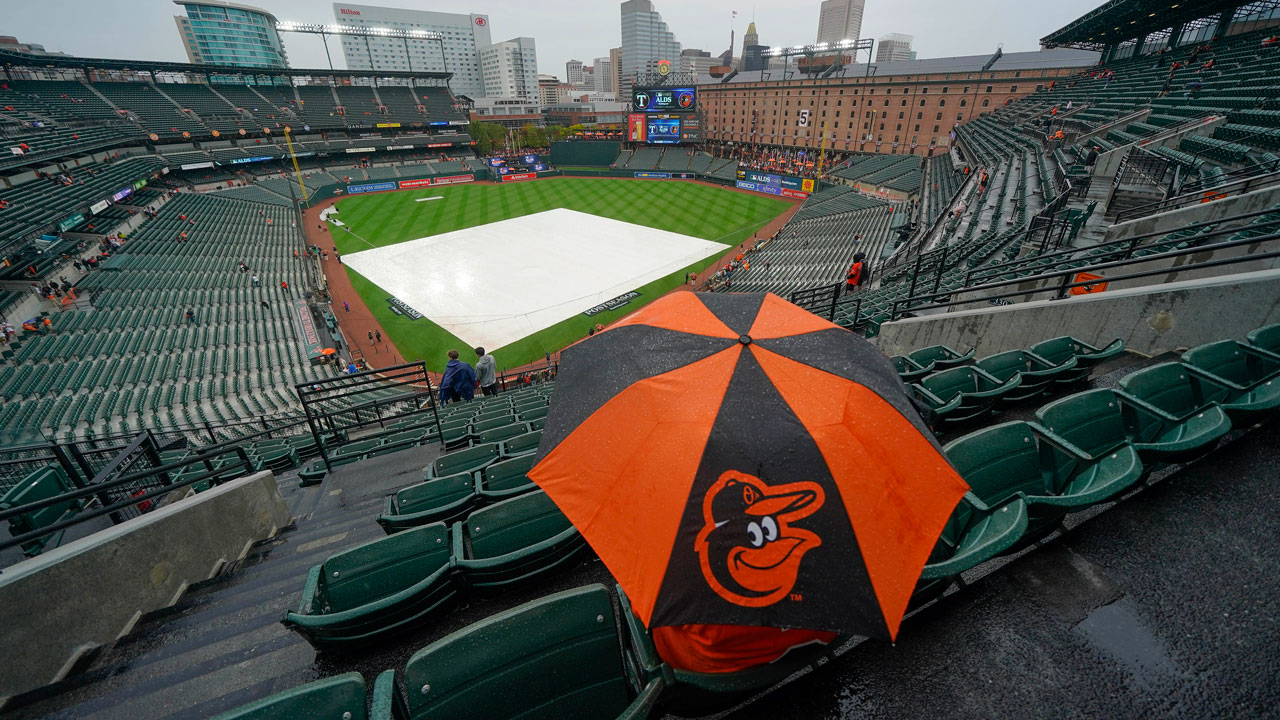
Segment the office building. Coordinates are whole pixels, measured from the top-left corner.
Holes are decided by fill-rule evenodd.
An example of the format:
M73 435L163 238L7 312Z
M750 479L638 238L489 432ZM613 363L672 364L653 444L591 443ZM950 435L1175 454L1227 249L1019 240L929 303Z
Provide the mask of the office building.
M821 3L819 23L816 42L835 42L846 39L860 39L865 0L825 0Z
M270 12L254 7L217 1L193 2L175 0L175 4L185 9L186 16L175 16L176 25L189 61L193 63L265 68L287 68L288 64L286 53L276 29L277 20Z
M621 4L622 74L629 94L631 81L637 77L651 77L658 73L660 61L671 62L673 71L679 70L677 64L681 55L681 46L659 14L651 0L627 0Z
M583 82L584 66L583 61L572 59L566 63L566 83L573 85L579 85Z
M605 93L612 94L616 91L613 83L614 75L610 58L606 57L599 57L594 60L594 83L593 88L598 93Z
M914 59L912 50L913 36L893 33L879 38L876 56L876 63L907 61Z
M620 47L610 49L609 53L610 69L612 77L611 84L616 98L620 101L626 101L623 96L622 75L622 51Z
M692 48L688 48L681 51L681 58L680 71L697 75L709 74L710 68L719 64L720 60L711 56L708 51Z
M488 15L434 12L343 3L333 3L335 22L349 27L431 31L443 35L443 42L435 40L387 38L360 36L341 36L342 46L348 69L359 71L422 71L449 72L454 74L449 84L454 93L474 98L485 96L485 85L479 50L492 45Z
M518 37L481 48L479 53L484 85L484 96L490 98L512 98L534 103L539 102L539 90L535 41L529 37Z
M744 71L757 71L766 69L767 63L764 53L768 46L761 45L755 23L751 22L744 37L742 53L742 61L740 69Z

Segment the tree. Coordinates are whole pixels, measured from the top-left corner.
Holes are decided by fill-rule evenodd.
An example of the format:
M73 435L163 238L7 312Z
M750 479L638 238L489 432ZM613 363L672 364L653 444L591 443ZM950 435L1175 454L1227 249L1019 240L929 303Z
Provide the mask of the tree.
M469 125L469 133L476 142L476 148L480 155L489 155L498 146L502 145L507 131L505 127L495 123L475 122Z
M522 147L531 148L541 148L547 146L549 143L547 130L528 124L521 128L520 133L519 140Z

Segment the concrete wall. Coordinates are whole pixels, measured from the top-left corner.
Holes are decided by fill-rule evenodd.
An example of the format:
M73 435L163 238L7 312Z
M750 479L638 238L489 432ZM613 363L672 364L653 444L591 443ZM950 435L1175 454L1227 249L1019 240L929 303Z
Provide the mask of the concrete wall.
M0 648L0 700L61 679L80 655L95 646L106 644L129 632L142 614L171 605L179 599L190 584L213 577L224 564L244 556L253 542L270 537L292 519L271 472L263 472L222 485L7 568L0 575Z
M1103 242L1109 242L1157 232L1168 232L1191 225L1268 209L1280 202L1280 185L1243 194L1195 205L1172 211L1113 225L1106 232Z
M979 357L1032 345L1055 336L1070 335L1087 342L1104 344L1118 337L1124 339L1128 349L1150 355L1229 338L1240 338L1254 328L1280 322L1280 270L1269 270L1230 276L1111 291L1057 301L1042 301L901 320L884 324L875 343L889 355L903 354L927 346L943 344L962 350L975 345Z
M1136 144L1150 151L1166 146L1176 149L1183 138L1193 135L1210 136L1218 126L1226 123L1225 117L1219 117L1211 121L1207 121L1154 141L1146 140L1140 140ZM1094 183L1100 183L1114 178L1123 158L1134 148L1135 144L1128 144L1107 152L1100 154L1093 171Z

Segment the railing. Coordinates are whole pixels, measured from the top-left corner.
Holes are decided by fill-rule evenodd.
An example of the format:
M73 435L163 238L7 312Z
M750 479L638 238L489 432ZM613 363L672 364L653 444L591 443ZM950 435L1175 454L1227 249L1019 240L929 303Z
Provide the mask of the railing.
M821 317L834 321L837 304L840 299L843 288L843 282L793 291L788 298L790 302Z
M1068 260L1081 251L1078 247L1016 259L971 270L966 275L964 285L967 289L972 283L1038 265L1047 260ZM1090 246L1088 250L1098 253L1098 257L1107 257L1113 250L1121 255L1114 259L1129 258L1145 240L1167 237L1175 229L1165 229ZM1265 209L1245 214L1187 225L1178 225L1176 231L1187 231L1239 221L1246 221L1256 217L1272 214L1273 210ZM1245 228L1241 224L1226 228L1213 230L1198 236L1202 238L1211 238L1238 232ZM1280 225L1280 219L1250 226L1256 228Z
M1260 175L1256 175L1205 190L1186 193L1159 201L1128 209L1117 214L1114 221L1117 224L1152 215L1241 194L1280 183L1280 171Z
M1110 269L1189 256L1219 250L1280 240L1279 233L1265 236L1226 242L1208 246L1202 245L1195 247L1155 254L1140 258L1131 258L1056 271L1009 280L953 290L949 294L977 292L1049 280L1062 279L1057 288L1055 299L1065 298L1071 289L1096 285L1102 282L1110 283L1166 275L1174 271L1181 272L1192 270L1227 266L1280 257L1280 250L1198 262L1193 261L1175 268L1166 267L1099 279L1072 281L1081 272L1096 273ZM917 305L912 303L937 300L935 294L913 296L894 301L890 311L890 320L895 320L912 311L946 309L975 303L998 304L1009 299L1039 294L1047 291L1046 285L1034 288L1014 291L955 301Z
M1280 157L1277 160L1245 166L1213 178L1199 178L1183 183L1176 194L1181 195L1193 192L1201 192L1215 190L1228 182L1262 176L1280 172Z
M1129 113L1107 123L1080 133L1074 138L1074 142L1087 142L1088 139L1105 134L1119 127L1127 125L1136 121L1138 117L1142 116L1150 112L1150 108L1144 108ZM1076 120L1082 124L1086 121Z
M0 551L46 537L104 516L112 516L113 522L121 522L129 514L145 512L155 507L169 493L206 481L216 485L229 476L245 475L252 471L252 464L241 447L202 450L181 460L110 478L104 477L83 487L48 498L0 510L0 522L72 501L85 502L89 507L64 520L0 541ZM178 482L170 479L170 473L197 463L204 463L206 470L192 475L184 475ZM125 450L132 453L145 445L147 435L141 435ZM234 455L234 460L227 462L227 453ZM220 461L220 467L214 467L214 460Z

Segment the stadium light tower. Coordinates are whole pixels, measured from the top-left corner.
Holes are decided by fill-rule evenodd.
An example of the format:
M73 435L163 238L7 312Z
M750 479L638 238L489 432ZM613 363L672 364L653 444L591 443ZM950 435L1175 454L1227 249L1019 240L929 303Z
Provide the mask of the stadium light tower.
M423 30L408 30L380 27L355 27L335 24L327 25L282 21L277 24L277 31L321 35L331 72L334 70L327 42L327 36L334 35L356 36L364 38L371 69L374 65L371 50L368 41L369 37L382 37L403 40L410 72L413 72L411 55L408 44L409 39L439 42L444 71L448 72L446 55L443 43L445 38L441 33Z
M787 74L786 64L791 57L802 56L809 58L812 66L812 61L815 56L836 52L836 66L842 65L841 60L845 51L852 51L856 63L858 51L866 50L868 54L867 65L867 73L869 77L872 60L875 39L869 38L862 39L846 39L834 42L826 42L790 47L771 47L763 52L764 57L784 57L784 80Z

